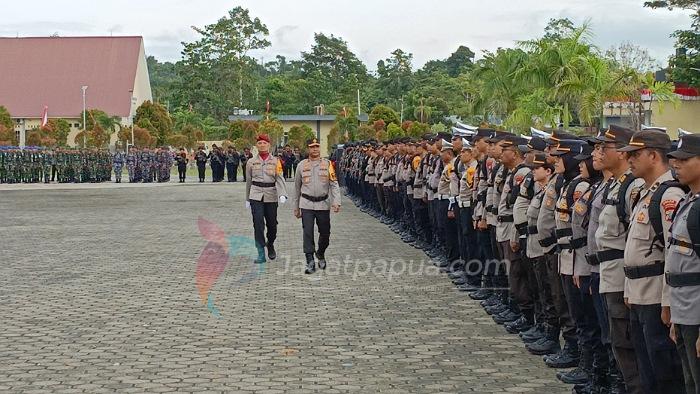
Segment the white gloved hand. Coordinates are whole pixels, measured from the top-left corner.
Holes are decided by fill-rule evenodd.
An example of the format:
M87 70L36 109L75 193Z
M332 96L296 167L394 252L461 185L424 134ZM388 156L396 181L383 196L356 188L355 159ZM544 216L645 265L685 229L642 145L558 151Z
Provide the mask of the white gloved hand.
M245 206L247 210L250 210L251 209L251 205L249 201L245 201Z
M285 196L279 196L279 203L281 204L285 204L287 201L287 197Z

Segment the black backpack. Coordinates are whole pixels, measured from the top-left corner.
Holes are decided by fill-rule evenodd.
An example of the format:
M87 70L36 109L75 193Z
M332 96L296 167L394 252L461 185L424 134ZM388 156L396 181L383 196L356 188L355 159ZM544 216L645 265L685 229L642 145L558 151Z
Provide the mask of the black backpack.
M629 221L625 205L625 199L626 193L629 187L637 178L632 175L628 173L628 174L623 175L622 181L616 199L610 199L605 196L604 200L604 204L609 205L615 206L618 217L619 222L623 225L626 233L629 226ZM636 200L634 198L631 205L632 206L636 205Z
M651 253L653 246L662 251L663 251L665 246L665 240L663 234L663 222L661 204L663 195L668 189L673 187L682 189L686 194L689 190L689 188L674 179L661 183L651 196L648 211L650 223L654 232L654 237L647 256ZM689 231L690 229L690 221L689 223Z

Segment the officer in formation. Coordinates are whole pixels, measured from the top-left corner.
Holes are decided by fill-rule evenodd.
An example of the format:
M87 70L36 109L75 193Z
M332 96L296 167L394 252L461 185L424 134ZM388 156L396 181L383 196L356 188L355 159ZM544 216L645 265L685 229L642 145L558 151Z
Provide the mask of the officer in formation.
M246 170L246 187L245 206L252 214L255 240L258 256L254 263L261 264L266 262L265 248L267 248L267 256L271 260L275 260L276 252L274 245L277 234L277 212L278 204L285 204L288 198L285 181L283 177L283 169L281 161L270 153L270 137L266 134L259 134L256 139L257 155L248 159ZM264 233L267 228L267 234Z
M50 149L24 149L17 147L6 147L0 147L0 183L50 183L53 178L62 183L104 182L111 180L112 158L109 152L105 150L89 149L66 149L58 148L54 150Z
M682 136L675 150L667 134L657 130L635 131L613 125L591 137L580 137L555 129L548 138L524 137L480 127L474 135L426 135L419 140L404 138L383 142L372 140L347 144L336 163L349 197L364 211L391 227L406 243L423 250L459 288L481 304L510 333L519 335L530 353L541 356L547 365L558 370L557 379L572 385L575 393L700 393L700 175L700 135Z
M121 183L122 167L126 165L130 183L147 183L156 182L161 183L170 181L170 175L171 169L175 163L175 158L173 153L166 147L157 148L153 149L149 148L144 148L140 149L133 146L129 148L129 152L125 154L118 149L113 158L114 168L117 183Z
M320 151L320 143L314 138L307 141L309 157L301 161L298 165L295 177L295 192L293 196L294 216L302 220L303 234L303 249L307 264L305 273L310 274L316 271L316 257L318 260L318 267L322 270L326 268L325 252L329 245L330 239L330 210L337 214L340 209L340 190L334 167L330 160L321 158ZM315 245L314 226L318 227L319 236L317 247Z
M112 158L112 165L115 177L115 183L121 183L123 168L125 161L125 156L123 152L119 149L119 145L117 145L116 150Z

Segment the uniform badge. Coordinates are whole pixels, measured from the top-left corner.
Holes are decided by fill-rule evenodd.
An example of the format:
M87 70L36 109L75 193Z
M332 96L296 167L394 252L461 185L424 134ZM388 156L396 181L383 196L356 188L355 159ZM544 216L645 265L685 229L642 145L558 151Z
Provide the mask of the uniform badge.
M644 211L643 210L639 212L636 219L637 223L645 223L646 217L646 215Z
M581 216L585 215L585 214L587 211L587 204L583 202L579 199L574 205L574 209L577 214Z
M583 193L581 192L583 191L575 191L573 195L573 200L575 201L579 200Z
M661 207L664 213L664 218L667 222L671 222L672 220L673 213L675 210L677 205L677 201L669 199L661 201Z

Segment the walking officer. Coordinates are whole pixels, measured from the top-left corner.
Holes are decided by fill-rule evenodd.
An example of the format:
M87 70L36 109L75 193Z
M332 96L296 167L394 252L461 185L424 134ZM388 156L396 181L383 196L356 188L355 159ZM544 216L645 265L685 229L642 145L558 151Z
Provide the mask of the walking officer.
M326 268L325 252L329 245L330 235L330 210L337 214L340 209L340 190L334 167L330 160L321 158L320 151L320 143L314 138L307 141L309 157L298 164L295 176L294 211L295 217L302 219L303 235L303 248L307 264L305 273L310 274L316 271L314 256L318 259L318 265L321 270ZM315 249L314 230L314 222L318 228L319 233L318 246Z
M274 243L277 233L277 214L278 202L284 204L287 200L287 194L281 161L269 153L270 139L267 134L261 134L257 136L256 146L258 150L258 155L248 160L246 170L246 208L250 209L252 213L256 245L258 256L254 263L261 264L266 262L265 247L268 251L268 257L273 261L276 257ZM267 241L264 233L265 227L267 227Z

